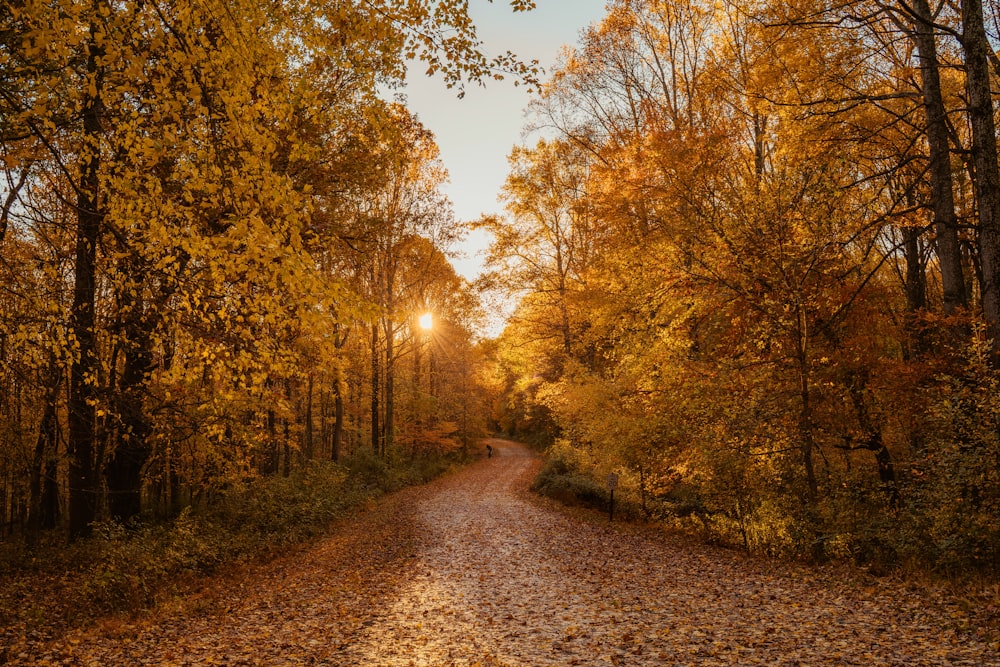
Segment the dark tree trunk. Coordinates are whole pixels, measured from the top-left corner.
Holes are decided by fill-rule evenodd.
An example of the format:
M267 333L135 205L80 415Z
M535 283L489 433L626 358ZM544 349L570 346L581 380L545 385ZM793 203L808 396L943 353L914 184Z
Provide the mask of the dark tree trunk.
M27 182L29 174L29 165L25 165L21 170L17 183L13 185L8 192L0 212L0 244L2 244L8 228L10 211L18 201L20 190L24 187Z
M794 331L796 338L796 356L799 385L799 396L800 402L798 418L801 457L806 483L805 493L802 499L806 516L813 534L811 553L813 560L818 562L825 559L825 545L821 537L822 533L818 508L819 491L814 459L816 446L814 434L812 395L809 358L810 349L810 332L808 318L804 306L799 305L797 314L798 326Z
M59 441L57 428L57 436L54 440L50 458L46 461L42 495L41 513L41 529L52 530L58 525L60 515L58 469L58 449Z
M798 364L800 409L799 414L799 422L803 468L806 475L807 493L806 501L810 509L815 508L818 498L818 483L815 471L813 454L815 443L813 429L812 394L809 378L809 334L807 317L804 308L801 304L798 308L798 315L799 325L795 333L797 337L796 356Z
M339 461L341 456L343 442L344 424L344 402L342 380L338 377L334 384L334 420L332 438L331 457L334 462Z
M371 418L371 442L373 453L377 455L381 454L380 401L380 366L378 326L372 325L371 348L371 408L370 412Z
M143 314L144 308L141 299L133 294L126 294L123 300L127 321L124 329L126 336L123 369L115 402L119 426L114 449L105 467L105 478L109 494L108 505L110 517L122 523L128 523L142 512L143 469L151 453L149 439L152 429L145 407L145 399L149 378L154 366L151 342L150 324Z
M423 420L423 407L421 397L421 346L425 343L415 338L413 354L412 410L412 419L414 427L418 432L422 428Z
M305 422L304 426L303 441L304 455L307 460L313 460L314 454L313 405L314 381L313 375L310 374L307 381L307 388L305 402L304 418Z
M287 414L281 419L282 427L281 452L281 473L283 477L289 477L291 472L291 459L292 455L291 440L291 420ZM294 405L293 398L293 390L292 381L286 378L284 381L284 395L286 405L290 406Z
M382 443L383 453L393 446L395 425L394 418L395 398L394 394L395 384L394 361L393 356L395 352L394 348L393 323L388 317L385 321L385 345L386 349L385 364L385 386L384 425L385 433Z
M278 448L276 422L276 417L274 409L268 409L266 417L267 440L266 447L260 469L261 474L266 475L273 475L277 473L278 469Z
M921 313L925 312L927 307L926 292L926 275L920 249L919 238L921 230L914 228L904 228L902 232L904 236L903 250L906 263L906 282L905 287L908 316L906 320L906 325L910 335L910 344L904 347L904 355L907 359L921 356L928 350L929 346L925 329L920 321Z
M912 313L922 311L927 308L927 288L925 268L922 256L919 240L923 230L911 227L907 227L902 230L904 237L903 247L906 264L906 283L905 287L907 304L907 310Z
M50 499L46 497L50 491L47 476L57 455L58 439L58 425L57 404L62 375L56 361L51 360L52 366L43 401L43 412L36 441L29 482L29 501L27 535L30 542L34 541L40 531L54 526L51 515Z
M428 419L431 424L435 419L435 399L439 393L440 376L438 357L435 353L432 341L428 348L428 394L430 401L428 408Z
M933 215L942 282L944 313L949 314L968 305L963 272L954 199L946 110L942 94L935 36L932 24L933 19L928 0L914 0L913 9L916 16L914 23L914 37L919 57L929 154L929 166Z
M290 426L289 420L286 418L281 421L283 421L282 468L282 476L286 478L290 476L291 468Z
M97 45L98 25L91 23L86 77L94 83L89 88L97 93L84 93L83 114L82 158L77 196L76 253L74 271L74 291L70 329L78 347L71 368L68 401L68 438L70 523L69 534L71 540L89 535L98 510L98 474L95 456L97 416L96 407L99 398L96 329L96 267L97 247L104 216L99 207L99 176L102 103L100 98L101 75L98 63L104 52Z
M875 457L879 479L893 506L898 505L899 495L893 461L890 452L884 442L882 428L878 419L872 416L865 399L867 391L868 378L865 372L852 376L850 387L851 398L854 405L860 430L863 435L860 446L872 452Z
M336 462L340 459L343 445L345 406L343 368L338 365L334 382L333 392L334 398L334 422L331 443L331 459ZM347 343L350 332L350 328L344 329L338 324L335 329L335 348L340 351Z
M975 172L979 220L978 241L982 266L982 282L981 287L984 317L987 327L987 335L993 340L993 356L995 364L1000 348L1000 170L998 159L989 57L992 53L985 28L982 0L962 0L963 35L961 40L965 59L969 118L972 131L972 155Z
M329 419L330 413L330 396L325 388L321 387L319 397L319 458L332 458L332 430Z

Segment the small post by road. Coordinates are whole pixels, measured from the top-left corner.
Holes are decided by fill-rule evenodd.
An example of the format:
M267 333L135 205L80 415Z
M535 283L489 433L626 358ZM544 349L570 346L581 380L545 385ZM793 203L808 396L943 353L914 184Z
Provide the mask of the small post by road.
M614 473L609 473L607 477L607 487L610 493L609 514L609 522L613 522L614 510L614 493L618 486L618 475Z

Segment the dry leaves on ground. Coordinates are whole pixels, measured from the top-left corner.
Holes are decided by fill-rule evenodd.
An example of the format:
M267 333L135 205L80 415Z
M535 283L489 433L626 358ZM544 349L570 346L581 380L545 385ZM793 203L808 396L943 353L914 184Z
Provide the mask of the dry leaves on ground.
M538 463L526 450L509 442L493 441L496 454L459 473L422 488L408 490L342 527L322 543L220 584L141 621L110 623L37 646L26 641L13 656L20 664L139 665L478 665L498 667L556 665L1000 665L998 647L949 623L943 601L930 602L899 585L846 586L816 569L758 560L641 530L577 519L529 499L523 491Z

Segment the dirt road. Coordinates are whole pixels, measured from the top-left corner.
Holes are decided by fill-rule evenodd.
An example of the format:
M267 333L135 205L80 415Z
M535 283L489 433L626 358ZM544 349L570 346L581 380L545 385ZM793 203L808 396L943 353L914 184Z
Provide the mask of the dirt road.
M354 665L391 666L502 665L523 667L549 665L1000 665L996 648L948 627L948 618L900 588L836 584L809 568L749 559L743 555L599 521L580 521L531 499L525 491L537 463L527 450L506 441L492 441L496 453L462 472L420 489L405 491L380 509L369 512L324 542L214 587L140 622L119 622L80 632L47 646L46 652L22 656L24 663L127 665Z

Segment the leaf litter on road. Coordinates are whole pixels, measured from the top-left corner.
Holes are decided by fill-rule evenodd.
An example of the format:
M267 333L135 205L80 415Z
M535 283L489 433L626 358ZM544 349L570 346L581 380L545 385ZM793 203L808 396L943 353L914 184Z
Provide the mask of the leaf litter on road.
M950 625L938 601L929 602L901 585L849 586L815 568L762 560L638 528L579 519L528 497L525 490L538 462L524 447L493 440L494 456L430 485L405 491L345 523L319 543L211 585L200 594L160 609L147 618L105 623L38 646L15 647L14 663L96 665L321 665L523 667L549 665L933 665L978 666L1000 665L999 648L988 640Z

